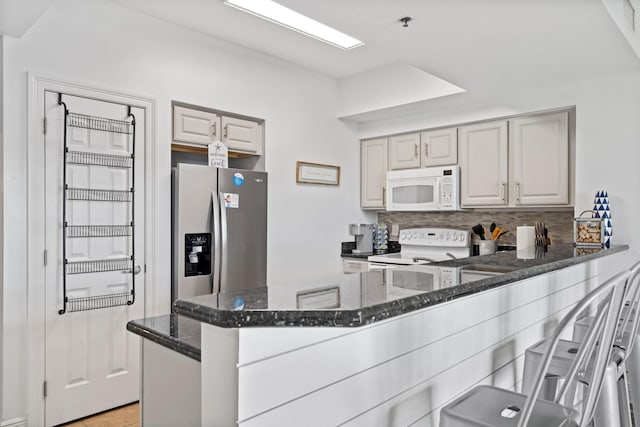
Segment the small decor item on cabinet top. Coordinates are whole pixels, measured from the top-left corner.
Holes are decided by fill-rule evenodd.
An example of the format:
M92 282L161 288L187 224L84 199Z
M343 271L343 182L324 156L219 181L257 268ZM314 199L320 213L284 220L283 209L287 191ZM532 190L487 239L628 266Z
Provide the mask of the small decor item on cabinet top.
M602 190L596 192L596 195L594 199L593 216L595 218L602 218L604 231L603 244L607 249L611 246L612 226L611 217L612 219L608 193L607 191Z
M593 211L587 210L581 213L578 217L574 219L574 238L575 246L603 246L604 242L604 218L583 217L584 213L591 213L593 216Z
M212 167L228 168L228 149L221 141L216 141L208 145L208 165Z
M382 223L383 224L376 224L374 230L374 239L373 248L375 254L382 254L388 252L388 230L386 224Z

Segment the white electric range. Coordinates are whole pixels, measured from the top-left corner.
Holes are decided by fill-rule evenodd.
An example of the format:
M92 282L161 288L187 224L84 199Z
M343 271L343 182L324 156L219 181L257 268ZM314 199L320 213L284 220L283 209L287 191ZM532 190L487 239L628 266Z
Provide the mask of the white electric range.
M401 246L401 252L395 253L369 256L368 261L372 264L416 265L453 259L470 257L471 251L471 244L470 233L464 230L444 228L414 228L402 230L399 236L399 242Z
M388 270L386 281L389 293L404 296L440 288L455 286L460 283L458 267L443 267L426 264L452 259L465 258L471 256L471 241L470 232L464 230L444 228L414 228L402 230L399 236L401 252L382 255L373 255L368 257L369 271L382 269ZM424 282L425 273L431 276L430 281L431 285L426 287L422 285L412 289L412 280L406 280L410 275L409 271L420 273L421 281ZM394 274L394 269L404 267L398 270L398 274Z

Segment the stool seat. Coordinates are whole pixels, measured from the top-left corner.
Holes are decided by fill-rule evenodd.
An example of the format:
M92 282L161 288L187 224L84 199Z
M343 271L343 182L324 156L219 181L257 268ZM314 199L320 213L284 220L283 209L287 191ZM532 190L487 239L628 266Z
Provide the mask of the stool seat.
M581 343L576 341L566 340L561 339L558 343L546 373L544 377L549 378L553 377L560 378L564 378L575 358ZM522 392L526 391L531 385L536 372L537 367L544 354L546 345L546 340L542 340L525 350L525 366L523 374L523 379ZM624 350L614 347L609 358L614 363L610 365L617 367L624 358ZM584 377L589 378L593 365L593 361L590 361L585 368ZM587 383L579 378L578 382ZM607 369L611 369L609 365Z
M522 408L527 396L516 392L486 385L482 385L468 391L460 397L442 409L440 427L470 427L474 426L511 427L517 426ZM554 402L538 399L535 404L530 418L527 424L528 427L569 427L578 425L575 419L579 415L577 411Z

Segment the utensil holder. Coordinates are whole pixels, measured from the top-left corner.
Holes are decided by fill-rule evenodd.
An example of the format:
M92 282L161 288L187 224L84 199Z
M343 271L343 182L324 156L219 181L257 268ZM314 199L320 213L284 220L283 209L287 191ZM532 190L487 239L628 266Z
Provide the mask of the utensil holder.
M496 253L497 247L497 241L495 240L481 240L478 242L479 246L479 255L491 255Z

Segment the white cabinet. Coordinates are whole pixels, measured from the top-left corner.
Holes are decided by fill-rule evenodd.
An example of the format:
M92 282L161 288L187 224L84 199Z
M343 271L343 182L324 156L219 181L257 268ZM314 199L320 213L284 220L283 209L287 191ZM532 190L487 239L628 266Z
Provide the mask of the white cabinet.
M220 116L210 112L187 108L178 106L173 106L173 140L177 142L183 142L201 145L206 145L220 139Z
M233 152L261 155L263 151L263 125L256 121L242 119L195 108L190 108L173 105L173 141L188 145L205 146L215 141L221 141Z
M573 157L575 142L570 135L570 111L534 114L506 119L477 123L455 128L445 128L363 141L361 147L361 208L381 209L385 207L385 175L387 170L423 168L433 166L460 165L460 205L464 208L488 207L547 206L569 206L573 203L572 176L575 170Z
M507 120L482 123L459 127L459 154L461 185L461 203L462 207L483 206L498 206L507 204L508 166L508 149Z
M261 154L262 150L262 129L259 123L252 121L230 117L222 116L221 120L222 130L222 141L230 150L250 153Z
M391 170L413 168L420 168L420 136L419 132L414 134L410 134L395 136L389 138L389 165Z
M388 167L388 151L387 138L361 141L361 207L367 209L383 209L385 206L385 196L386 174Z
M569 203L569 149L568 126L568 112L561 112L513 119L510 123L513 153L513 175L514 179L513 198L516 205L561 205Z
M426 167L448 165L455 165L458 161L457 128L447 128L438 130L422 132L420 135L421 147L421 156L420 167Z

